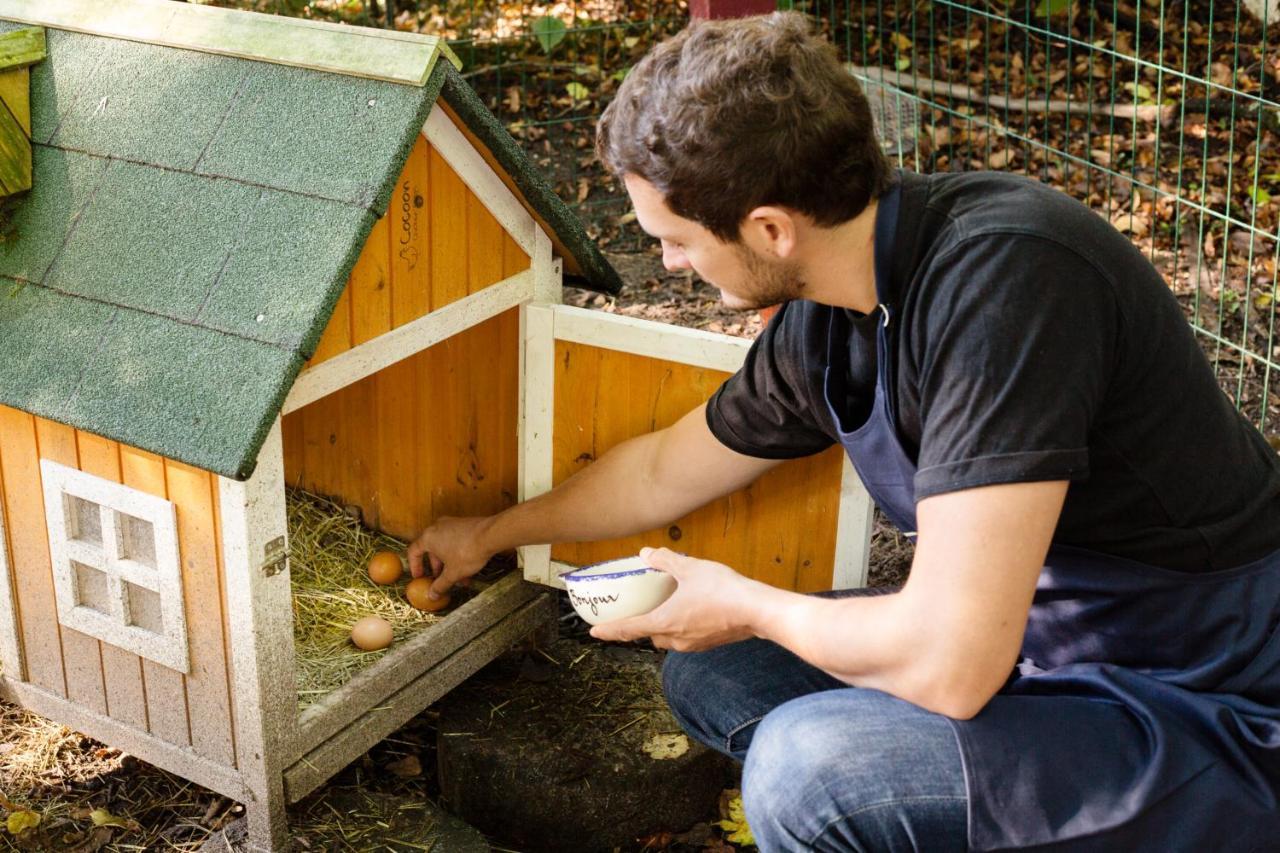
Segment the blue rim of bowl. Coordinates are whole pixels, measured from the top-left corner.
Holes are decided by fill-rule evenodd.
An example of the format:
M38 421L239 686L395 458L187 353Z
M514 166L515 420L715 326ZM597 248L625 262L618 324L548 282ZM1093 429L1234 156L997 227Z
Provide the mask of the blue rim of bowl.
M656 570L649 566L644 566L612 572L584 575L580 575L580 573L616 562L635 559L630 557L625 557L612 560L608 560L560 573L559 577L564 580L587 581L602 579L611 579L642 574Z

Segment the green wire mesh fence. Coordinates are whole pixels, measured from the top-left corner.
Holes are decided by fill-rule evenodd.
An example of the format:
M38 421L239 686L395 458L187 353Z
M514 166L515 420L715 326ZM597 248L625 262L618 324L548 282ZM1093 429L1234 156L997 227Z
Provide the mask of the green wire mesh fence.
M1174 2L1045 0L1008 3L939 1L795 4L818 18L854 72L866 81L873 104L897 126L882 132L887 148L902 166L921 172L980 169L1019 171L1068 191L1128 234L1165 276L1203 343L1225 390L1252 422L1275 433L1280 422L1280 339L1277 335L1278 210L1280 205L1280 28L1267 29L1265 18L1277 16L1277 2Z

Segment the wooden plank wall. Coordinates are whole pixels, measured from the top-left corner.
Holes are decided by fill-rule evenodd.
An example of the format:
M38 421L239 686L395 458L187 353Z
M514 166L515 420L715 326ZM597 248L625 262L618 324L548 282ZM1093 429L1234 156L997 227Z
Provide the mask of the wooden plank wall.
M0 507L5 513L17 605L29 681L92 710L194 751L224 766L235 767L218 549L216 478L204 471L0 405ZM185 675L58 624L57 619L39 460L44 457L175 503L192 671Z
M375 225L308 366L313 366L379 335L530 267L530 259L421 134L413 147L386 214Z
M284 417L285 476L287 483L361 507L367 523L402 539L413 538L437 515L491 513L511 504L516 494L519 338L518 311L513 309ZM399 182L387 216L376 224L310 365L315 364L530 267L530 259L423 137L419 137Z
M513 309L288 415L284 420L285 471L288 484L361 507L366 523L403 540L413 539L435 516L489 514L514 503L517 486L517 458L519 309Z
M841 449L836 447L816 456L789 462L770 472L750 487L690 514L667 528L614 541L553 546L551 558L578 566L636 553L641 546L663 547L725 563L746 575L779 587L805 592L831 588L842 461ZM558 484L621 441L668 426L709 398L729 374L667 361L560 341L556 345L553 482Z

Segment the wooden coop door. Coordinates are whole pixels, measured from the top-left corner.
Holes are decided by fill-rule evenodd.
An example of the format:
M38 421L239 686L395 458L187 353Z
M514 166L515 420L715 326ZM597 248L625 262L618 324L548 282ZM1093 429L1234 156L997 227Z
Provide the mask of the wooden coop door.
M625 439L667 427L707 399L741 363L750 341L561 305L529 307L526 320L524 498L560 483ZM814 456L782 464L750 486L657 530L617 540L524 549L526 578L554 584L559 570L635 554L641 546L668 547L694 556L720 561L753 578L783 588L804 592L864 585L871 514L870 501L839 446Z

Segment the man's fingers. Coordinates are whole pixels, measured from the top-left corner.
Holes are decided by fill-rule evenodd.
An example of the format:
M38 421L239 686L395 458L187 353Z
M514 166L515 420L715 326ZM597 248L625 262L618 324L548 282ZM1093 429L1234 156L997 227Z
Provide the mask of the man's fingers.
M590 635L600 640L628 642L650 636L654 631L654 627L645 616L620 619L594 626L590 630Z
M428 553L432 575L434 577L439 577L444 569L444 563L439 557L434 554Z
M422 576L424 572L423 559L424 550L416 540L408 546L407 555L411 577L417 578Z
M649 566L678 576L684 565L690 558L665 548L653 548L645 547L640 550L639 556Z
M430 586L428 594L431 599L438 599L448 592L455 582L448 572L443 572L436 577Z

